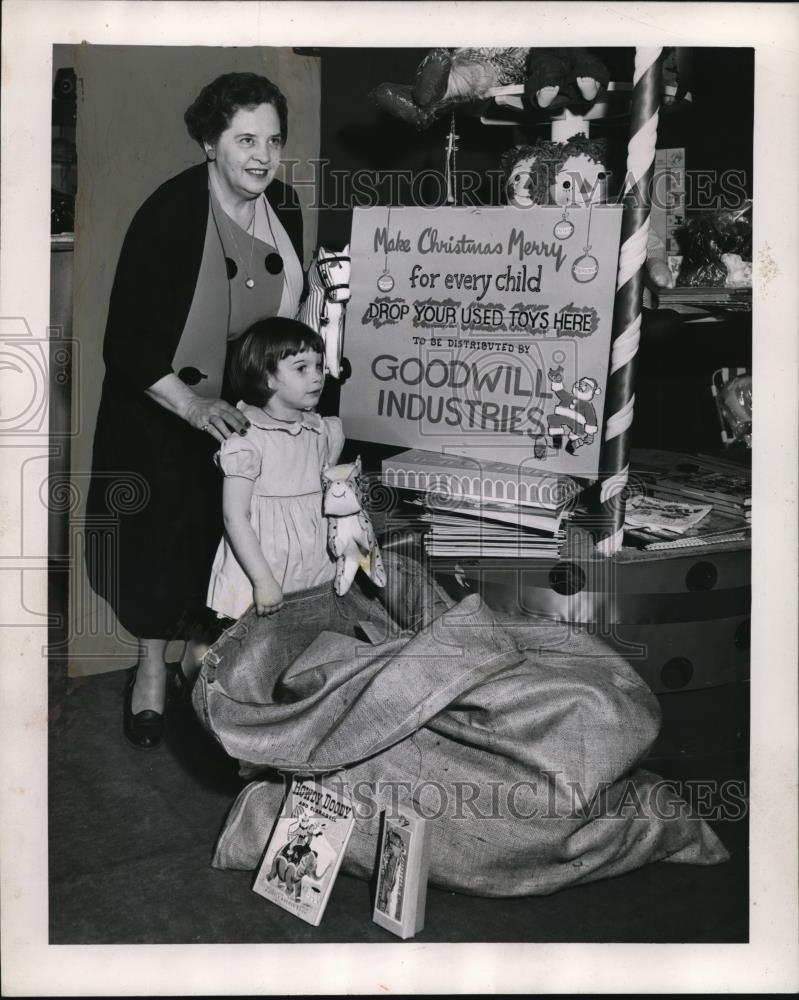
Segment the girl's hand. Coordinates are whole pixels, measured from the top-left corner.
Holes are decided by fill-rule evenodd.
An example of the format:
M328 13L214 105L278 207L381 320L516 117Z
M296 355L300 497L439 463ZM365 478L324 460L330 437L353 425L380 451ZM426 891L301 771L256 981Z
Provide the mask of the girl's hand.
M194 428L211 434L220 443L235 433L244 434L251 423L239 410L220 399L209 399L195 395L189 402L186 408L184 418Z
M253 601L256 608L256 612L258 616L265 616L270 615L279 610L283 605L283 594L282 590L275 580L258 583L253 586Z

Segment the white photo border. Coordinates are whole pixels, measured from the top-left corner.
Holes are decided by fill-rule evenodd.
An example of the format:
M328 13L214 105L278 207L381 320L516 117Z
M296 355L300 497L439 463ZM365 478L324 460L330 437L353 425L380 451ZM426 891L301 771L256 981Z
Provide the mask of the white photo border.
M5 0L3 7L1 321L23 316L35 336L44 336L48 323L51 58L53 44L335 46L513 45L534 31L536 44L611 46L659 45L755 47L755 237L754 344L755 406L753 570L750 943L738 945L401 944L337 945L48 946L47 824L47 664L39 652L46 643L46 629L3 629L0 668L0 732L3 994L8 995L80 995L291 994L306 982L296 971L313 961L315 991L326 994L390 992L794 992L797 988L797 712L796 570L797 360L797 193L799 12L796 4L580 3L168 3ZM18 524L13 483L3 477L4 543L12 547ZM46 574L39 572L28 582L33 606L46 606ZM47 538L46 511L41 510L41 536Z

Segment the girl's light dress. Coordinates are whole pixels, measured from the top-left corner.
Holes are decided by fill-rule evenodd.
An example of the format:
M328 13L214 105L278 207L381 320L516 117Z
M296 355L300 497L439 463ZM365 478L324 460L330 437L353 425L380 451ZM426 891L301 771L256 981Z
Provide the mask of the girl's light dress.
M258 407L240 403L238 407L252 423L245 436L233 435L224 441L217 455L217 461L225 476L239 476L253 481L253 491L250 503L250 522L274 577L286 595L334 580L336 565L327 548L327 523L322 513L321 471L326 463L335 464L343 448L344 436L340 419L307 412L295 423L278 422ZM207 598L208 606L219 614L232 618L239 618L253 602L252 583L239 564L227 540L222 538L213 563Z

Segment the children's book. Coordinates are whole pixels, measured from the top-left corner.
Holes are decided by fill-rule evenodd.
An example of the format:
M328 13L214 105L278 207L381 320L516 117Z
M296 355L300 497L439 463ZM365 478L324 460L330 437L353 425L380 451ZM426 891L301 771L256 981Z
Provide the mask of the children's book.
M435 519L439 514L460 518L464 521L480 523L486 521L512 525L522 529L526 528L553 533L559 529L563 511L541 508L533 508L498 502L459 497L448 503L436 500L435 495L415 495L409 494L408 503L430 512Z
M431 849L430 831L427 822L411 808L398 805L391 813L384 812L381 841L378 857L377 884L373 914L373 921L403 939L412 937L424 928L426 898Z
M343 793L313 779L295 778L268 842L263 859L252 888L256 892L314 926L320 923L348 844L354 824L353 806Z
M625 514L625 526L636 528L643 528L653 531L661 529L671 534L681 535L689 529L694 527L712 511L712 504L692 504L656 497L635 496L627 504Z

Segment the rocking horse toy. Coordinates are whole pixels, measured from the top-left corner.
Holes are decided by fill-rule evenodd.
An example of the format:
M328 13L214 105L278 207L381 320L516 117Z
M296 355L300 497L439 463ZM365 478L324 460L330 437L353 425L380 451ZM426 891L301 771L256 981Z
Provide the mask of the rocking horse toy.
M351 264L348 244L340 253L329 251L320 246L308 273L309 294L301 306L299 319L320 333L325 343L325 367L334 378L339 379L348 377L348 364L345 359L342 365L342 352L345 306L351 295L349 283Z

